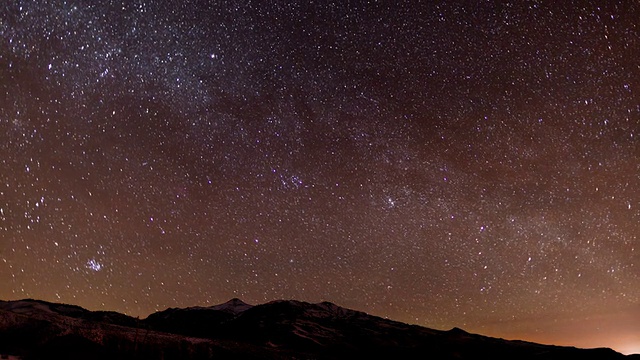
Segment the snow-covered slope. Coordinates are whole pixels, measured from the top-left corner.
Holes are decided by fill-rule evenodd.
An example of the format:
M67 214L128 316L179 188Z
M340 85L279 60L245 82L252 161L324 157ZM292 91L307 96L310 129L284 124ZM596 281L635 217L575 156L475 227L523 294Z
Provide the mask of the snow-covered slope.
M222 304L210 307L210 309L215 310L226 312L235 315L237 315L253 307L253 306L248 304L237 298L234 298Z

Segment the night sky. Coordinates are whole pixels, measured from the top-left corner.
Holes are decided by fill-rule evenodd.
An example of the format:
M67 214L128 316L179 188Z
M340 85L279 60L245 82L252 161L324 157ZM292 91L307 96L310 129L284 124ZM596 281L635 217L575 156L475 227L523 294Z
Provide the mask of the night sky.
M623 352L640 352L640 7L638 1L597 2L519 1L330 2L186 1L137 0L103 1L6 1L0 5L0 299L34 298L144 316L164 308L219 304L235 297L254 304L279 299L327 301L380 316L439 329L459 328L487 335L585 347L608 346Z

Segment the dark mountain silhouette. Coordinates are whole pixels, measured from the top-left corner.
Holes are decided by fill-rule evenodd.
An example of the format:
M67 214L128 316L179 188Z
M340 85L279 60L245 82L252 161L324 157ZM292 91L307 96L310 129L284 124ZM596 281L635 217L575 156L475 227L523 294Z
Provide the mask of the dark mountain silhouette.
M639 355L625 356L610 349L584 349L544 345L521 341L510 341L471 334L457 328L447 331L440 331L393 321L344 308L328 302L313 304L297 301L276 301L254 306L245 303L238 299L233 299L226 303L210 307L172 308L153 314L142 320L114 312L90 311L77 306L45 302L36 300L0 301L0 355L11 355L26 359L232 359L336 359L359 358L440 359L599 359L640 360Z
M177 308L170 308L166 310L152 314L144 321L149 327L158 330L190 336L208 338L218 336L223 324L229 322L242 312L252 307L238 299L233 299L225 303L220 305L209 307L192 307L183 309Z

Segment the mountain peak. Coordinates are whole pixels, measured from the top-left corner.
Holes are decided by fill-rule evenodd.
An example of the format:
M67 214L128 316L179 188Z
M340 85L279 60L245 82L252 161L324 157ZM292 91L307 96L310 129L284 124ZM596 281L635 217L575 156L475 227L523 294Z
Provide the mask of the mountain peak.
M245 305L249 305L240 299L238 298L233 298L226 302L227 303L240 304Z
M238 298L232 298L232 299L222 304L216 305L209 308L211 309L221 311L237 315L253 307L253 305L248 304L244 302Z
M469 333L462 329L457 327L454 327L448 331L449 334L456 335L461 335L459 336L466 335L470 335Z

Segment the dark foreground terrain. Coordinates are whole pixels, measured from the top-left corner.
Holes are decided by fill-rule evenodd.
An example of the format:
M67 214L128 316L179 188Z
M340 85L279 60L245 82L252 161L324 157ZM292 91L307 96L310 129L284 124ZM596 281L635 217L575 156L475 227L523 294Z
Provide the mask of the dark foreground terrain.
M456 328L449 331L440 331L388 320L345 308L326 302L316 304L294 301L277 301L255 306L248 305L236 298L226 303L211 307L197 307L181 309L169 309L155 313L142 320L114 312L90 311L77 306L52 303L36 300L0 301L0 354L3 358L38 359L294 359L349 359L353 358L440 359L602 359L639 360L640 356L625 356L610 349L583 349L544 345L520 341L510 341L471 334Z

